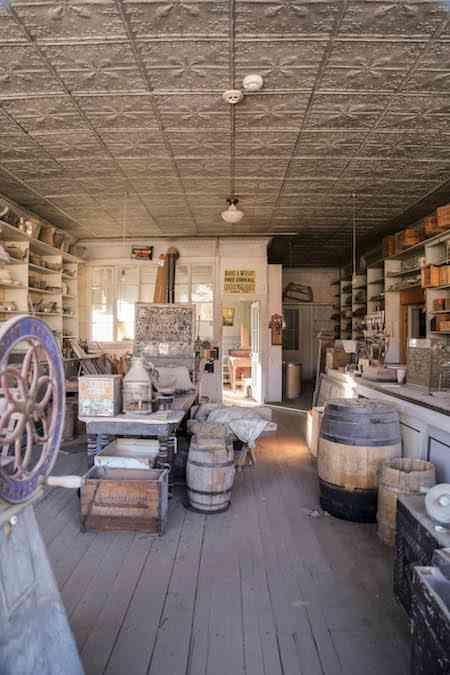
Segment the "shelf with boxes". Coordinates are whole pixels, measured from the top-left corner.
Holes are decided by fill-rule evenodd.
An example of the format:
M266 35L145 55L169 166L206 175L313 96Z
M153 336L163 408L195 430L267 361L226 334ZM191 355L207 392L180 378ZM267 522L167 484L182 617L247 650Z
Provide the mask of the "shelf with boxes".
M377 263L367 267L367 313L370 314L384 310L385 293L384 263L380 261Z
M433 213L412 226L406 228L395 234L384 237L383 242L383 258L392 260L399 259L415 252L425 249L425 245L440 238L442 234L447 233L450 229L450 204L438 208Z
M6 222L0 221L0 323L14 314L29 314L45 320L57 339L61 342L65 329L66 317L63 316L65 302L70 302L72 309L70 313L70 333L78 334L78 326L76 320L78 291L77 272L79 259L69 253L47 243L34 239L28 231L23 231Z
M426 250L425 263L421 271L421 283L426 295L427 325L427 330L430 335L436 336L441 335L447 342L450 334L450 265L449 261L450 245L450 231L426 243Z

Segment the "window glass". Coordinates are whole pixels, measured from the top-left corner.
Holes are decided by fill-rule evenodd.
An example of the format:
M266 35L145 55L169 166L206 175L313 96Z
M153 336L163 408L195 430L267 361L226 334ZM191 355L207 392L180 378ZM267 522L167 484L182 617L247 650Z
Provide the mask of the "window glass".
M92 332L92 339L95 341L112 341L114 338L113 313L113 267L101 267L99 268L94 268L92 272L91 301L92 314L91 318Z
M130 340L134 339L135 304L139 299L139 267L124 267L118 270L117 297L117 331L116 340Z
M142 302L153 302L154 298L154 294L157 272L158 267L156 263L152 265L145 266L140 267L141 275L140 300Z
M175 282L175 302L180 303L190 303L189 290L189 269L187 265L176 265Z
M192 268L192 275L191 300L196 308L196 332L199 337L205 339L213 339L214 301L213 267L206 265L194 265Z

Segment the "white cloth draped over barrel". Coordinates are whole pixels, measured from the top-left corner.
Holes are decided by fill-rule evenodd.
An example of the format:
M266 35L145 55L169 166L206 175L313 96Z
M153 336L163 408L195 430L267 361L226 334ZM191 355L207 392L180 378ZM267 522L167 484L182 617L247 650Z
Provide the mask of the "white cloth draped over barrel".
M255 408L234 406L226 407L221 407L211 404L205 404L200 407L195 416L197 420L207 421L209 423L218 423L222 424L244 443L248 445L250 448L254 448L257 440L264 432L276 430L276 426L271 420L272 416L272 412L270 408L263 406L253 407Z

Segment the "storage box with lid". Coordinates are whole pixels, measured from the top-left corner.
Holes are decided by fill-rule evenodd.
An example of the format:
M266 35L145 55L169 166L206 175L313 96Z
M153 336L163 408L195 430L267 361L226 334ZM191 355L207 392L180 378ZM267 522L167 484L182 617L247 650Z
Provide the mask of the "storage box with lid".
M168 469L124 469L94 466L85 477L81 492L81 522L84 529L103 531L134 531L162 535L166 528L168 505Z
M122 379L122 375L90 375L79 377L79 417L105 417L117 415L121 413L121 399Z

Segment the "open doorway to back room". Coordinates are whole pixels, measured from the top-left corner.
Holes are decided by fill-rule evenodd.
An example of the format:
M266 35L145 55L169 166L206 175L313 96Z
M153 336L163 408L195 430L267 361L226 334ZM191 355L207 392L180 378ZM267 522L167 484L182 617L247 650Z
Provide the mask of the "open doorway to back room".
M241 405L253 405L261 401L262 396L261 373L260 304L249 299L241 300L231 295L223 297L222 320L222 377L223 399L226 404Z

